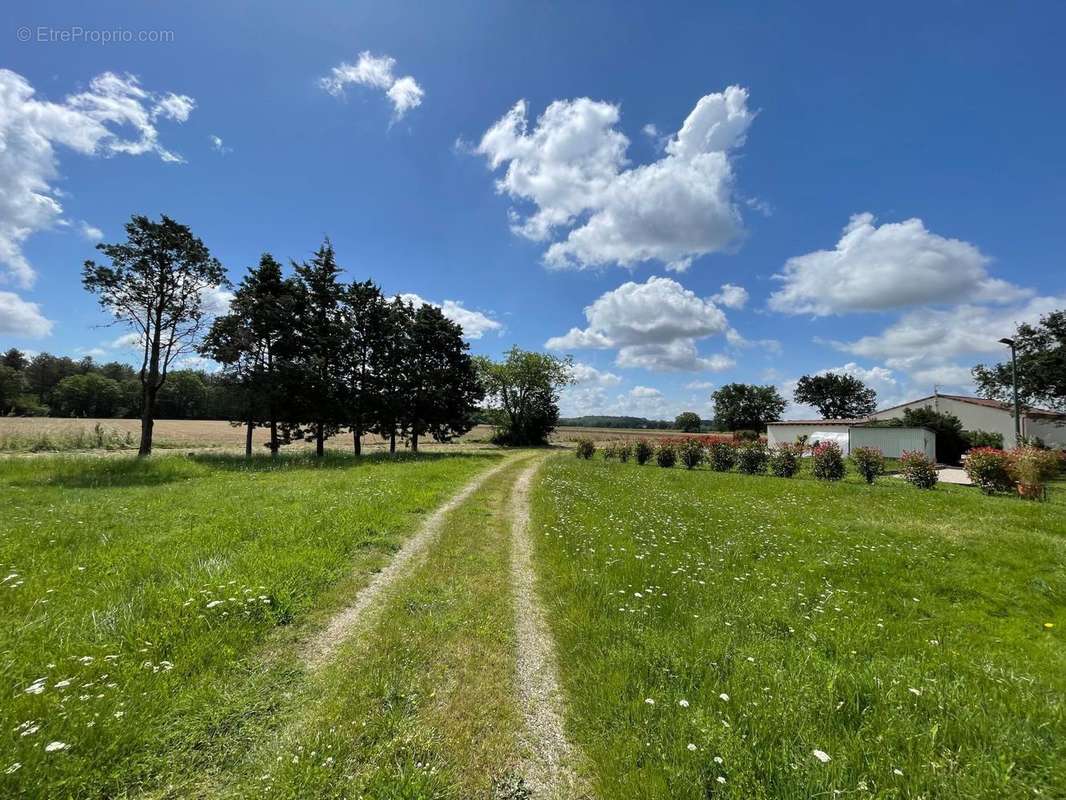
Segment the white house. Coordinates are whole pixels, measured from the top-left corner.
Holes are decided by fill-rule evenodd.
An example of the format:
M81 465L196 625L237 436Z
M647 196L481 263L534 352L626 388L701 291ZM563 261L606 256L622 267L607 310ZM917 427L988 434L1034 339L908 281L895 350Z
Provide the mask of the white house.
M905 409L915 409L929 407L938 412L953 414L959 418L965 430L980 430L1003 434L1004 447L1013 447L1015 434L1013 408L1010 404L988 399L938 393L878 411L870 416L870 420L882 420L901 417ZM1066 447L1066 414L1037 408L1022 409L1022 435L1026 437L1038 437L1049 446Z

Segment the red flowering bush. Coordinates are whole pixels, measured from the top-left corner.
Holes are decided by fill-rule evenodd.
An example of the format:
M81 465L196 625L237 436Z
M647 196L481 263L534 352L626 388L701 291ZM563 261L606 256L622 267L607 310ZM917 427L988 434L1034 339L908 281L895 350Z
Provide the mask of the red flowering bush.
M770 450L768 464L770 473L778 477L789 478L793 477L798 473L800 466L800 459L802 455L802 448L796 445L791 445L786 443Z
M696 438L686 438L679 443L677 447L678 454L683 465L688 469L692 469L699 465L702 461L704 456L704 445Z
M716 471L730 471L734 466L736 462L736 448L731 441L716 441L709 446L708 457L711 468Z
M811 449L812 457L812 474L820 480L839 481L845 476L845 460L840 446L835 441L824 441L817 444Z
M677 458L676 446L672 443L660 445L656 452L656 460L659 466L665 468L669 468L675 465Z
M884 473L885 467L885 461L882 452L874 447L859 447L851 451L851 457L855 464L858 471L868 484L872 484L878 476Z
M655 451L653 446L647 439L638 439L634 446L634 456L638 465L644 465L651 459Z
M1011 468L1011 455L1004 450L991 447L979 447L969 450L964 459L964 468L970 480L986 494L1012 491L1015 483Z
M747 474L761 474L766 472L769 458L769 453L765 445L760 442L756 441L744 444L736 449L738 471Z
M933 489L939 480L935 463L923 451L904 451L901 456L900 461L902 477L917 488L926 489Z

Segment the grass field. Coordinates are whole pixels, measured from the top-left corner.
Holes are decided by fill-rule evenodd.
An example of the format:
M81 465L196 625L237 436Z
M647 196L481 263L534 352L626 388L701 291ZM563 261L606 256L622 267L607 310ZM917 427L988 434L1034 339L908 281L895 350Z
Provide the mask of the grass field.
M854 476L839 484L588 461L551 459L533 501L541 590L557 640L570 734L584 754L584 766L600 800L631 798L1009 798L1066 796L1066 645L1066 504L1060 487L1041 505L945 485L924 493L892 478L867 487Z
M134 794L186 782L190 775L224 770L243 762L250 744L267 736L306 674L296 654L298 640L378 569L425 512L499 457L426 455L415 458L329 458L321 466L302 456L252 462L221 456L99 459L48 457L0 461L0 581L0 670L6 685L0 715L0 797L95 797Z

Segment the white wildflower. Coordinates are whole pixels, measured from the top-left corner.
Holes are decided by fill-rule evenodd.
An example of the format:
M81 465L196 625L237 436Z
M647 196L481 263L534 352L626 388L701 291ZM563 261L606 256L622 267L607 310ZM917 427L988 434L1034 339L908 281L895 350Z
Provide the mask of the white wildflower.
M728 702L730 699L729 695L725 693L721 693L719 696L720 699L725 702Z
M690 751L695 751L697 750L697 746L693 743L689 743L686 748Z
M54 752L64 750L69 746L65 742L59 741L53 741L49 743L44 748L46 752Z
M831 761L831 757L825 752L821 750L815 749L812 754L822 763L827 763Z
M690 704L687 700L683 699L679 700L679 706L684 708L688 708Z

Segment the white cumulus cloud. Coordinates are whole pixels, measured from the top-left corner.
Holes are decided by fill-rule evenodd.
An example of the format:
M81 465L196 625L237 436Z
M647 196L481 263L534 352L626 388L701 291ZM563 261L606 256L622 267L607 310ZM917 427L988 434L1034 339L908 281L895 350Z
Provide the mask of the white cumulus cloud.
M7 335L30 338L40 338L50 334L54 323L44 317L38 304L26 301L14 293L0 290L0 332Z
M554 350L581 349L617 349L616 364L622 367L639 367L655 371L718 370L732 366L732 360L720 355L705 357L698 354L696 340L723 333L729 328L725 315L711 300L701 298L672 279L653 276L643 283L627 282L597 298L584 312L588 324L586 328L572 328L567 334L549 339L545 346Z
M136 77L106 72L94 78L85 91L68 95L61 103L38 98L32 85L22 76L10 70L0 69L0 280L28 289L36 280L36 271L23 252L23 245L32 234L57 226L74 227L74 223L64 218L60 190L54 185L59 178L57 147L63 147L85 156L136 155L153 153L165 161L180 162L181 157L161 145L156 126L160 120L186 121L196 104L189 96L151 92L143 88ZM7 292L3 313L8 325L22 326L36 335L45 335L52 325L41 315L38 307ZM89 240L102 238L101 230L83 222L77 228Z
M629 266L646 261L658 261L675 270L685 270L696 256L728 249L742 235L742 220L733 196L734 177L730 152L741 146L754 115L747 107L747 90L732 85L723 92L709 94L700 99L675 136L667 138L664 157L649 164L630 167L625 154L630 140L616 128L620 118L620 106L587 98L551 102L530 131L527 104L523 99L486 131L476 149L494 170L506 164L505 174L497 182L497 191L534 206L529 213L511 210L513 232L538 241L552 241L543 257L548 266L586 268L614 264Z
M486 333L494 331L502 331L504 326L500 322L481 312L466 308L461 302L453 300L445 300L441 303L425 299L414 293L406 293L399 295L403 300L416 306L424 304L440 308L444 316L462 327L465 338L470 339L480 339Z
M745 288L734 284L726 283L721 286L719 292L712 296L712 300L718 304L725 307L735 309L740 309L745 306L749 298L749 294Z
M406 112L420 105L424 96L424 90L412 76L395 77L394 72L396 60L389 56L376 56L368 51L361 52L355 64L343 62L332 68L329 76L319 79L319 86L338 98L344 96L346 87L351 84L366 86L383 91L393 106L395 119L401 119Z
M918 218L877 226L873 214L863 213L852 217L834 249L817 251L789 259L777 278L784 285L769 298L769 308L785 313L823 315L860 311L874 311L932 303L952 303L967 300L1009 302L1025 296L1024 290L989 275L986 268L990 260L973 244L931 233Z

